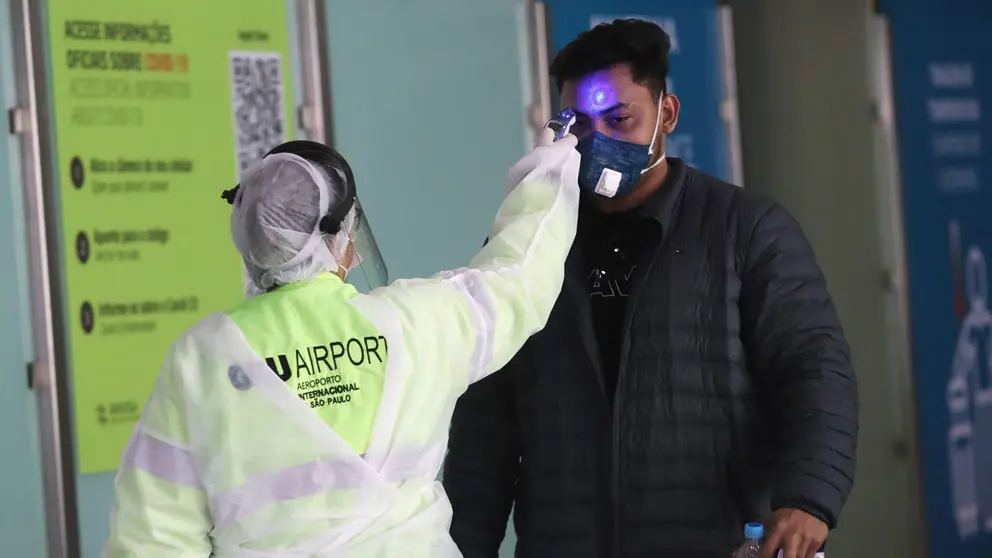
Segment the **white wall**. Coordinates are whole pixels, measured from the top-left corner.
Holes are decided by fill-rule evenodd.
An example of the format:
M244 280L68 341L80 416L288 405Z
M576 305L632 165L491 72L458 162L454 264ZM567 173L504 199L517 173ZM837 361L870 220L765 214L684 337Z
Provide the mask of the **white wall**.
M515 0L410 0L392 1L326 2L330 58L334 143L354 167L359 194L392 278L425 276L467 264L487 236L505 192L507 170L526 150ZM500 556L511 557L515 540L511 525Z

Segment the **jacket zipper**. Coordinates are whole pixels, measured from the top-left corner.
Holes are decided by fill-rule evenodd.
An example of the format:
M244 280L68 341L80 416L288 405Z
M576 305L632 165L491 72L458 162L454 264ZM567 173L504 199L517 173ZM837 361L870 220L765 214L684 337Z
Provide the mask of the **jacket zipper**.
M620 494L619 463L620 444L619 421L621 399L620 394L627 362L630 340L630 328L637 306L636 301L642 289L638 288L636 293L632 292L625 310L625 314L622 345L613 400L612 427L612 463L611 501L613 509L613 529L611 540L613 548L613 558L621 558L620 531ZM646 281L658 256L664 247L668 236L663 232L663 238L651 258L641 277ZM643 287L643 280L638 287Z

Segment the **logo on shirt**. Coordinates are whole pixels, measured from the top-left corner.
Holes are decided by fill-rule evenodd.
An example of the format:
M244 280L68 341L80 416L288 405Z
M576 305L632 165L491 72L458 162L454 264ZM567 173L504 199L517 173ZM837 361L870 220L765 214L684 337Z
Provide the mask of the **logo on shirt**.
M631 266L627 272L622 274L614 272L612 273L597 269L593 269L590 273L587 278L590 284L590 298L599 297L605 298L620 297L625 297L629 296L629 285L636 266Z
M357 369L369 364L385 364L387 353L386 339L382 336L370 336L330 342L326 344L300 347L287 354L278 354L264 359L269 368L283 381L294 385L297 396L312 408L351 403L353 393L362 391L364 382L369 380L369 376L363 376ZM231 384L237 385L233 376Z
M343 341L334 341L327 344L297 348L293 353L266 357L265 361L271 370L285 382L298 378L332 373L337 371L340 365L348 362L353 366L359 366L372 362L384 363L386 354L386 339L382 336L375 337L369 336L361 339L353 338Z

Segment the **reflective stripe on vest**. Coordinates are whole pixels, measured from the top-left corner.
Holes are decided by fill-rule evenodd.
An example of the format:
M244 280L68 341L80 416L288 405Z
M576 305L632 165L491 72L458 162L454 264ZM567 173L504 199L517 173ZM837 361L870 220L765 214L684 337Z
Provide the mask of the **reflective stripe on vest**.
M348 301L358 294L354 288L332 275L326 274L313 281L285 286L249 300L227 314L242 332L252 349L260 355L275 374L359 455L367 451L383 390L387 345L385 338Z

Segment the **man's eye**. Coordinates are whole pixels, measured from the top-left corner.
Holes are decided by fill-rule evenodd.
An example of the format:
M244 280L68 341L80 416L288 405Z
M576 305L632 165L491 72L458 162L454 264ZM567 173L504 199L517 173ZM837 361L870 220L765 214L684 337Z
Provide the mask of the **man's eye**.
M614 117L614 122L621 123L627 121L632 117L629 116L618 116Z

